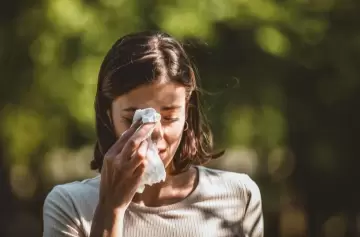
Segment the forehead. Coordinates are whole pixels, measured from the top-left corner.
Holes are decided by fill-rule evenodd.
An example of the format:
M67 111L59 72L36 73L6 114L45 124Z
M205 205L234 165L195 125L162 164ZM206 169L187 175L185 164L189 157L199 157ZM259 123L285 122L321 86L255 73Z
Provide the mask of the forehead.
M156 109L160 109L160 107L167 106L184 106L186 101L186 91L185 87L180 85L173 82L165 81L157 82L146 85L143 85L131 91L130 92L115 99L114 103L123 109L130 107L141 108L152 107Z

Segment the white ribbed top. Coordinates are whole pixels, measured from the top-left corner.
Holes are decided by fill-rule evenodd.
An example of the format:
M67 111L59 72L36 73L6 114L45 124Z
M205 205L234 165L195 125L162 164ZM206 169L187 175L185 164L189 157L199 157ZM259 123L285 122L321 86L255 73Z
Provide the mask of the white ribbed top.
M165 236L184 237L202 237L235 236L258 237L263 236L263 223L260 191L254 181L248 175L211 169L196 165L199 175L198 184L191 194L184 199L176 203L159 207L148 207L134 203L131 203L125 215L125 237L161 237ZM44 237L76 236L81 237L89 236L94 212L97 205L99 192L100 176L79 182L74 182L55 186L46 198L44 206Z

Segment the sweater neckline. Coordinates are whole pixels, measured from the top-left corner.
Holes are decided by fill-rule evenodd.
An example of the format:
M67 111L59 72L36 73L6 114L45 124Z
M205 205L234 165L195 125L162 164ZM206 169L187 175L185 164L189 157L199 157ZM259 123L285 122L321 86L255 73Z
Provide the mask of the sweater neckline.
M195 188L194 189L188 196L181 200L177 202L172 204L155 207L151 207L138 204L134 202L131 202L128 209L130 211L150 213L157 213L166 211L171 210L179 209L195 202L199 196L201 184L203 177L203 171L201 166L193 166L196 168L198 177L198 181Z

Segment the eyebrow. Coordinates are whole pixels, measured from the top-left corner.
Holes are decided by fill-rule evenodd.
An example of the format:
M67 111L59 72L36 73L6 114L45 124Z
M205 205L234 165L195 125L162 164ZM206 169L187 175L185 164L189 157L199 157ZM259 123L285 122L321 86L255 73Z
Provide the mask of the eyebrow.
M165 106L161 107L161 111L166 111L173 110L181 108L181 106L177 105L173 105L171 106ZM124 109L123 110L123 111L130 112L134 112L138 109L134 107L129 107Z

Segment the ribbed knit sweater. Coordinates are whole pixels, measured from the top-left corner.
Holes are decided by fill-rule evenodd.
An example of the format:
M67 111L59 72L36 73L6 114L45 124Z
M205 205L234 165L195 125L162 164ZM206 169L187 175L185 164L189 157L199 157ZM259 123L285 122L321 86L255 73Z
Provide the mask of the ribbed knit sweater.
M124 237L162 237L166 236L183 237L232 237L236 236L253 237L263 237L263 221L261 197L259 189L255 182L248 175L212 169L201 166L196 166L199 172L199 182L191 194L181 201L174 204L158 207L148 207L134 203L131 203L125 214L124 231ZM94 178L55 186L45 200L43 212L44 229L43 236L48 237L72 236L81 237L89 236L94 212L98 202L100 175Z

